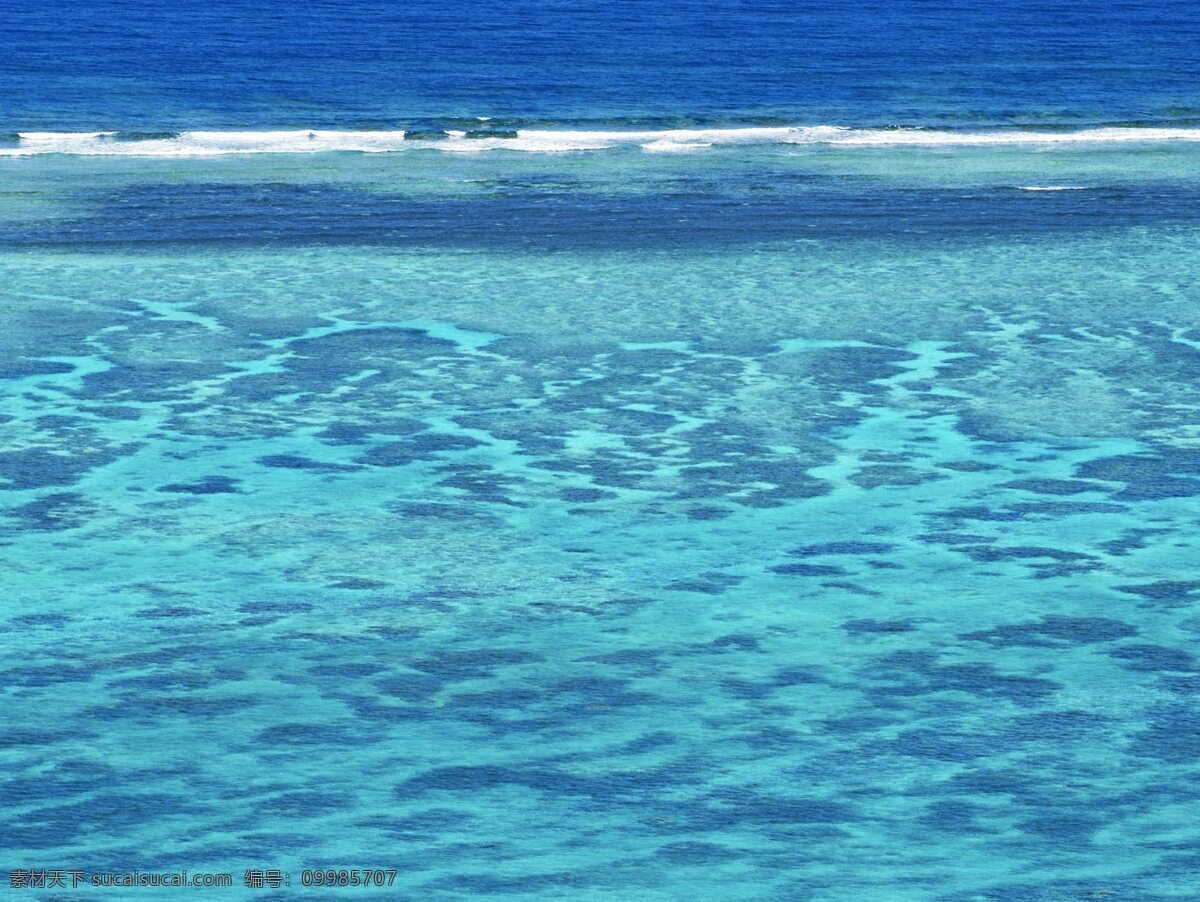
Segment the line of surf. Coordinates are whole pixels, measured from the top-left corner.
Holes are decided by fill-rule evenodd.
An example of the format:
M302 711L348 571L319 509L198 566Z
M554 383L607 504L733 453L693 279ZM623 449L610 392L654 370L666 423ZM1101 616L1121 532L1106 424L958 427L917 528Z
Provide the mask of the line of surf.
M426 148L455 153L475 153L497 150L537 153L596 151L632 146L650 153L692 152L728 145L826 145L836 147L928 147L1100 145L1135 143L1200 142L1200 128L1110 127L1063 131L1006 130L958 131L912 128L850 128L835 126L785 127L755 127L646 130L564 130L542 129L498 130L391 130L185 131L177 133L124 134L117 132L24 132L0 148L0 157L58 154L87 156L196 157L242 154L302 154L336 152L386 153Z

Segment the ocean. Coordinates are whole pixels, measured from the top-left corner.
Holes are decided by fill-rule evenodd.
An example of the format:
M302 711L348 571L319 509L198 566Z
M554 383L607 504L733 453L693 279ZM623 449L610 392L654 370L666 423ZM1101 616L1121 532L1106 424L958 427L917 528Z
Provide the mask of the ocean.
M1050 3L510 2L115 2L0 3L0 871L14 897L42 898L13 874L230 873L234 885L196 898L1020 900L1189 899L1200 893L1200 379L1200 8L1193 2Z

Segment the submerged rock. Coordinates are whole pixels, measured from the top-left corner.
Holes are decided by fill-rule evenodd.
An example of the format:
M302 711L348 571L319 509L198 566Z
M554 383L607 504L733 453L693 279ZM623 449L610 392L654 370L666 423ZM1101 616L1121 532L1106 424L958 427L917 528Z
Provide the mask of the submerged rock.
M169 131L149 132L127 131L129 132L121 131L108 136L111 140L119 142L130 142L156 140L172 140L177 139L181 136L181 132Z
M509 139L518 137L518 131L511 129L470 129L465 132L465 138L502 138Z
M449 137L448 133L442 129L432 128L416 128L404 130L404 140L419 140L423 141L436 140L443 140Z

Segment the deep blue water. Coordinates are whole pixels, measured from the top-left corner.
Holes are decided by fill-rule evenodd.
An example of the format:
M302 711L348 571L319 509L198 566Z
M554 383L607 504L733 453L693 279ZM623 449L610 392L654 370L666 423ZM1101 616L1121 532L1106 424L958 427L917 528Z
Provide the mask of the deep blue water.
M157 0L28 3L0 2L0 131L129 128L379 127L428 118L491 116L550 122L648 118L662 122L763 120L847 124L1061 124L1198 120L1195 82L1200 66L1200 18L1197 3L1184 0L1099 2L872 0L856 3L815 0L610 0L600 3L541 0L462 2L455 0L310 0L300 4L239 0L171 4Z
M235 887L195 898L297 898L304 868L396 868L392 888L312 891L314 899L1191 900L1200 894L1200 176L1200 31L1195 4L506 3L0 4L0 877L13 868L231 872ZM243 887L246 868L280 868L292 882L277 892Z

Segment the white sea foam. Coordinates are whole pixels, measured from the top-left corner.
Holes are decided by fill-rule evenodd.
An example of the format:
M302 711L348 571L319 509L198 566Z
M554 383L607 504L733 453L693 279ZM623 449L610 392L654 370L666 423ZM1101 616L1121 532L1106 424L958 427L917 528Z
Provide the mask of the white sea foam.
M848 129L833 127L819 127L808 129L795 129L796 139L789 139L789 143L822 143L853 146L930 146L1042 145L1183 142L1200 142L1200 129L1111 127L1055 132L1043 132L1024 130L1003 130L982 132L952 131L925 129Z
M656 140L640 145L642 150L649 153L690 153L700 151L713 146L713 142L666 140Z
M1068 186L1018 186L1018 190L1028 191L1043 192L1072 191L1079 190L1086 190L1086 186L1077 186L1072 185Z
M500 150L534 153L596 151L619 147L638 147L650 153L693 152L724 145L826 145L838 147L938 147L1009 145L1047 146L1127 143L1200 142L1200 129L1115 127L1055 132L1007 130L968 132L925 129L854 129L835 126L645 130L573 130L521 129L507 135L489 136L449 130L444 138L406 138L402 130L187 131L173 136L124 139L116 132L25 132L13 146L0 147L0 156L21 156L41 154L96 155L151 157L199 157L238 154L286 154L332 152L382 153L418 149L434 149L446 152L471 153Z

